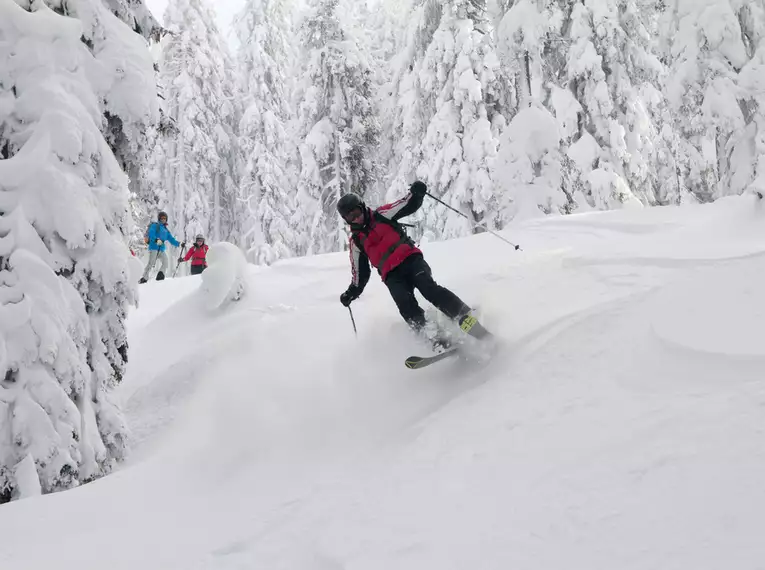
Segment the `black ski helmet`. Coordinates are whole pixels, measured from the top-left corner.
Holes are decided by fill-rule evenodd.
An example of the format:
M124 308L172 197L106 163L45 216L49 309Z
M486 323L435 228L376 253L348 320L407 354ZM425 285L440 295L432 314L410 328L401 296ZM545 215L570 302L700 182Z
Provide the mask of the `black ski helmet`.
M166 212L164 211L159 211L157 218L158 222L159 221L164 217L167 221L168 217L168 216Z
M337 207L338 213L345 219L350 212L357 208L364 210L366 209L364 202L358 195L351 193L343 196L338 200Z

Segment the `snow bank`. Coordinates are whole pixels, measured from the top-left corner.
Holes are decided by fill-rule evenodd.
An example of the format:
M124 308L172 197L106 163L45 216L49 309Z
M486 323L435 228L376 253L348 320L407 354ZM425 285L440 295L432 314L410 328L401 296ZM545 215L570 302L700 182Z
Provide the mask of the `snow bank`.
M202 275L202 285L201 290L204 296L207 309L214 309L220 307L229 301L236 301L242 298L247 290L246 276L248 264L241 250L236 246L227 242L221 242L211 246L208 253L208 267Z

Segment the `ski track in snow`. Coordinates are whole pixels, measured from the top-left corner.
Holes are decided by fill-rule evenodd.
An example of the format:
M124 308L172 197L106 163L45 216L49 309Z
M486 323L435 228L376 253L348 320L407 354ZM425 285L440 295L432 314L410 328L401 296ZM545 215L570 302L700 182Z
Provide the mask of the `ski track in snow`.
M377 276L353 308L360 335L355 339L347 311L337 301L349 278L347 255L337 254L250 268L249 295L218 310L205 309L196 277L144 285L141 304L129 319L130 368L120 394L133 431L132 460L113 475L70 492L0 506L0 569L27 570L54 566L60 570L109 567L115 569L308 569L333 570L509 568L676 569L762 568L765 546L760 536L765 517L765 327L765 211L749 196L701 207L597 213L527 222L512 232L525 251L518 253L487 234L423 247L437 280L480 308L485 325L500 338L501 348L490 363L474 371L458 361L446 361L417 372L404 369L403 358L424 351L408 332Z

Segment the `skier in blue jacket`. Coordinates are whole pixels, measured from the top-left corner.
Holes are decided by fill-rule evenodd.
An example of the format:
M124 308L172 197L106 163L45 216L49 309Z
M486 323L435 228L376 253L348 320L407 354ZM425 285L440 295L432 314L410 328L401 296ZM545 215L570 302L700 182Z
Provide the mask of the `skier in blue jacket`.
M176 247L181 246L185 246L185 242L183 243L178 242L167 228L168 216L164 211L160 211L158 215L158 221L151 224L148 229L146 240L149 251L149 259L142 277L138 283L146 283L150 272L152 271L158 258L160 259L160 269L157 274L156 280L163 280L168 266L168 258L166 252L166 241Z

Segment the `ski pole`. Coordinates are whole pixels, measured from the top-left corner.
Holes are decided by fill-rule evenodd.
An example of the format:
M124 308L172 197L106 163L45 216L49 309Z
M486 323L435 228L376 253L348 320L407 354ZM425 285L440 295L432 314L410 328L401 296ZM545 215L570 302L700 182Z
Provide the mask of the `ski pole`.
M184 245L181 249L180 255L179 256L173 276L173 278L175 278L177 274L183 255L185 248L185 244L186 238L184 234Z
M515 250L521 250L520 246L511 242L486 226L485 224L481 223L476 223L471 220L468 216L456 209L447 204L438 198L434 196L428 192L425 194L430 197L436 201L450 210L465 218L475 227L481 227L496 237L508 244L514 247Z
M353 327L354 332L356 337L358 336L356 325L352 310L350 306L348 306L348 308Z

